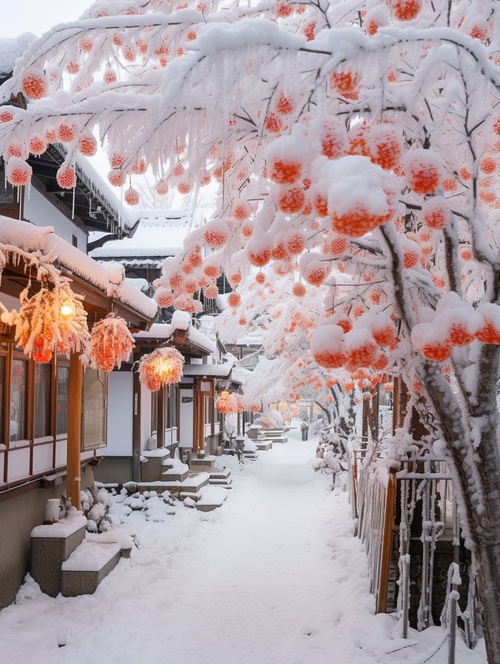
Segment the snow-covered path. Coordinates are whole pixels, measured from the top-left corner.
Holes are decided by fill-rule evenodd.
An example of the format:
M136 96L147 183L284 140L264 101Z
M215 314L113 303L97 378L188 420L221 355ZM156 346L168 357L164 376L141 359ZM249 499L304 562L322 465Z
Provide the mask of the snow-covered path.
M298 441L298 432L291 432L288 443L263 454L240 472L235 462L235 486L222 508L206 515L178 505L173 515L166 515L164 501L150 497L147 511L132 512L125 520L136 529L141 543L130 561L124 560L102 583L94 595L70 598L44 596L32 581L25 584L19 595L19 603L0 612L0 662L23 664L35 654L43 664L151 664L330 664L386 664L402 662L421 663L442 632L436 628L421 635L412 632L410 641L400 640L395 617L373 614L374 600L370 593L362 542L352 536L352 524L345 492L330 489L331 477L312 471L316 443ZM485 664L480 652L470 653L460 645L460 664ZM430 661L434 664L446 663L445 647Z

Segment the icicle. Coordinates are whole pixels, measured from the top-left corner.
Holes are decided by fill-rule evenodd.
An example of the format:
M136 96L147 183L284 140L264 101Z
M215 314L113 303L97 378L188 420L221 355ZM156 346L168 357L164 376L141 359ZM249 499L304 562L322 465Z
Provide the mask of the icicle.
M74 219L75 213L75 208L76 190L76 184L73 188L72 205L72 220Z

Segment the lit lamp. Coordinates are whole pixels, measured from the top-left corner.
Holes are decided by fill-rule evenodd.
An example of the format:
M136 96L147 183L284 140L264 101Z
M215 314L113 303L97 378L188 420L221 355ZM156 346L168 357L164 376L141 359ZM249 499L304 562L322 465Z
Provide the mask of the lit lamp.
M182 376L182 371L184 362L184 358L179 351L171 347L157 349L151 353L142 357L139 363L139 377L142 384L151 391L157 391L163 386L179 382Z
M74 306L72 302L70 300L66 300L66 301L62 303L60 310L61 317L65 320L67 320L72 317L74 316L75 312Z

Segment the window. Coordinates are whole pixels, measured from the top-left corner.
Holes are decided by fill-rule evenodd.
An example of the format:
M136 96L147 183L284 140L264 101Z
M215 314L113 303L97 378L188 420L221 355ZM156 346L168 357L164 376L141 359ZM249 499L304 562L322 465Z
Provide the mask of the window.
M52 365L35 363L34 370L35 377L34 418L34 438L39 438L49 436L51 432L51 375Z
M10 400L10 440L14 441L26 439L27 433L26 406L27 384L27 361L19 359L13 359L12 364L11 399Z
M106 446L107 432L106 428L107 412L107 377L104 371L87 368L84 373L83 383L82 426L82 450L87 451L94 450Z
M56 434L58 435L67 433L68 400L69 367L65 366L58 366L57 373L57 400L56 423Z
M165 425L167 428L178 427L178 421L177 414L178 410L179 388L178 383L173 385L169 385L167 392L167 397L165 400L165 406L166 410L165 419Z

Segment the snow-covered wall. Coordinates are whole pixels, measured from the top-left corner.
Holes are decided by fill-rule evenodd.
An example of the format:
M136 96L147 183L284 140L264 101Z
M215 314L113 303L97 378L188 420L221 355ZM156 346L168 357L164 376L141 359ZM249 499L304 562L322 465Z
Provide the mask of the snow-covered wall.
M87 249L87 234L73 222L64 214L58 210L54 203L45 198L34 186L30 186L29 191L25 198L24 211L24 216L26 220L38 226L52 226L56 234L70 244L73 244L73 236L77 238L77 243L78 249L85 253Z
M140 401L141 405L141 450L146 450L146 444L152 433L151 428L151 397L152 393L143 386L141 384L141 397Z
M133 376L132 372L120 372L116 371L109 374L108 395L107 449L103 452L105 456L132 456L133 406Z

